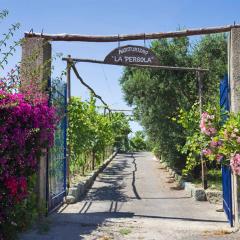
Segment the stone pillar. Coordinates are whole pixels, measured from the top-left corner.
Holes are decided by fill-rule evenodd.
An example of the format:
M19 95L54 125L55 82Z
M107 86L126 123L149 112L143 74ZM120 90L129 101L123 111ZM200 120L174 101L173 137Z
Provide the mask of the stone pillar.
M48 85L48 80L51 76L51 56L52 52L51 48L51 44L42 38L25 38L22 45L22 50L21 73L21 84L23 88L28 85L30 81L34 82L41 92L46 92ZM41 208L46 206L47 187L47 150L41 158L39 162L38 173L37 186L36 188L38 196L39 207Z
M230 74L229 72L230 78L230 87L231 107L231 111L236 113L240 111L240 29L238 28L234 28L231 30L230 39L230 54L229 58L230 68Z
M23 86L29 84L29 80L33 81L39 85L39 90L44 91L46 91L48 84L48 80L51 75L51 54L52 56L51 44L47 41L42 38L26 38L23 40L22 49L21 72L21 81Z
M240 112L240 29L236 28L232 28L230 33L229 46L229 52L228 50L229 58L229 73L230 93L230 111L236 113ZM239 228L238 206L238 178L237 176L233 174L232 177L232 184L233 202L234 222L234 226L235 228Z

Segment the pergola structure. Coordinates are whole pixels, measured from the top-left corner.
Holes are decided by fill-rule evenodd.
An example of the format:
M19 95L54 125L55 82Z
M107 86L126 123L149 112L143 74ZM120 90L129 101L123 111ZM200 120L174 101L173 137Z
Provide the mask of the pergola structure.
M31 55L36 48L39 49L39 54L32 65L24 65L25 71L32 69L44 64L47 61L51 61L51 44L48 42L58 41L98 42L118 42L136 40L171 38L199 35L229 32L228 51L228 68L230 91L230 110L235 113L240 111L240 54L240 25L235 24L226 26L208 28L192 29L170 32L147 33L124 35L100 36L95 36L72 34L55 34L35 33L32 31L25 33L25 39L23 46L22 62ZM158 66L154 65L150 68L174 70L192 71L196 72L199 83L199 88L200 104L201 106L201 72L206 72L208 69L190 68L183 66ZM234 226L239 229L238 211L237 184L237 176L232 173L232 192L234 216ZM78 59L70 57L63 59L67 61L68 83L70 83L70 69L73 65L73 69L76 75L78 73L74 64L77 62L88 62L104 64L104 61L91 59ZM40 163L40 177L39 186L40 198L44 199L46 191L45 182L46 176L46 172L44 164L44 159ZM50 77L50 71L46 72L43 72L40 76L42 82L46 81L46 76ZM147 67L138 64L133 67ZM68 92L68 97L70 97L70 86Z

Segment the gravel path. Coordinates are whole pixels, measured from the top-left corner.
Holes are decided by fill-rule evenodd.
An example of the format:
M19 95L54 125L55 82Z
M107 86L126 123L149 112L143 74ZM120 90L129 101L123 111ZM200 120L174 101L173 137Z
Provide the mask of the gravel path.
M184 190L176 190L173 183L168 183L169 179L168 173L162 169L151 153L142 152L133 154L118 154L112 162L96 180L92 188L83 200L75 204L67 206L63 206L58 213L53 214L49 219L50 230L44 234L38 234L36 230L27 233L22 236L22 240L36 239L47 240L53 239L60 240L64 239L75 240L83 239L92 240L107 240L114 239L118 240L130 239L168 240L177 239L240 239L240 235L236 234L230 234L231 230L227 224L225 214L216 211L219 206L209 204L208 202L197 202L190 198Z

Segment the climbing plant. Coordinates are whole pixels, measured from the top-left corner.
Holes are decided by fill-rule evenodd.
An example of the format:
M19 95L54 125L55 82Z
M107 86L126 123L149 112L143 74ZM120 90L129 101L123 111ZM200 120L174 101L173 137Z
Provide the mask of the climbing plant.
M72 175L82 173L83 175L86 171L94 169L95 165L99 163L110 153L105 151L115 147L119 149L125 145L127 140L130 129L128 121L124 114L118 113L104 113L99 111L96 106L96 101L92 95L89 101L82 101L80 98L72 97L68 108L69 122L68 141L70 149L70 170Z
M13 55L16 50L16 47L20 45L21 41L15 41L13 38L14 34L20 27L20 23L14 23L16 24L12 24L5 33L4 32L2 38L0 38L0 68L3 69L8 63L8 58ZM0 23L8 16L9 12L8 10L4 10L0 11Z
M206 104L203 108L205 109L204 113L200 117L199 104L197 103L193 104L192 108L187 111L180 108L178 117L173 119L183 127L186 138L186 142L183 146L179 145L177 146L179 151L186 156L186 162L185 166L182 171L183 175L186 176L198 177L201 163L200 155L202 152L206 154L208 146L214 144L214 142L211 143L211 141L216 134L220 127L220 107L218 102L219 98L216 98L215 104ZM211 165L211 161L216 160L214 157L212 160L207 163L207 165ZM200 118L202 119L200 123ZM205 159L208 160L208 158Z

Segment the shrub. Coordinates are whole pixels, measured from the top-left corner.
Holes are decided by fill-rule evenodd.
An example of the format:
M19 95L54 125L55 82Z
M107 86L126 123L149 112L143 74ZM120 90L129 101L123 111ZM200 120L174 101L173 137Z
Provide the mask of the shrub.
M48 106L48 100L33 98L26 94L7 92L5 88L0 91L0 187L1 191L0 196L0 239L15 239L16 231L25 228L27 223L36 213L34 207L34 196L35 174L38 168L38 161L44 149L51 146L53 141L55 126L57 120L54 108Z

